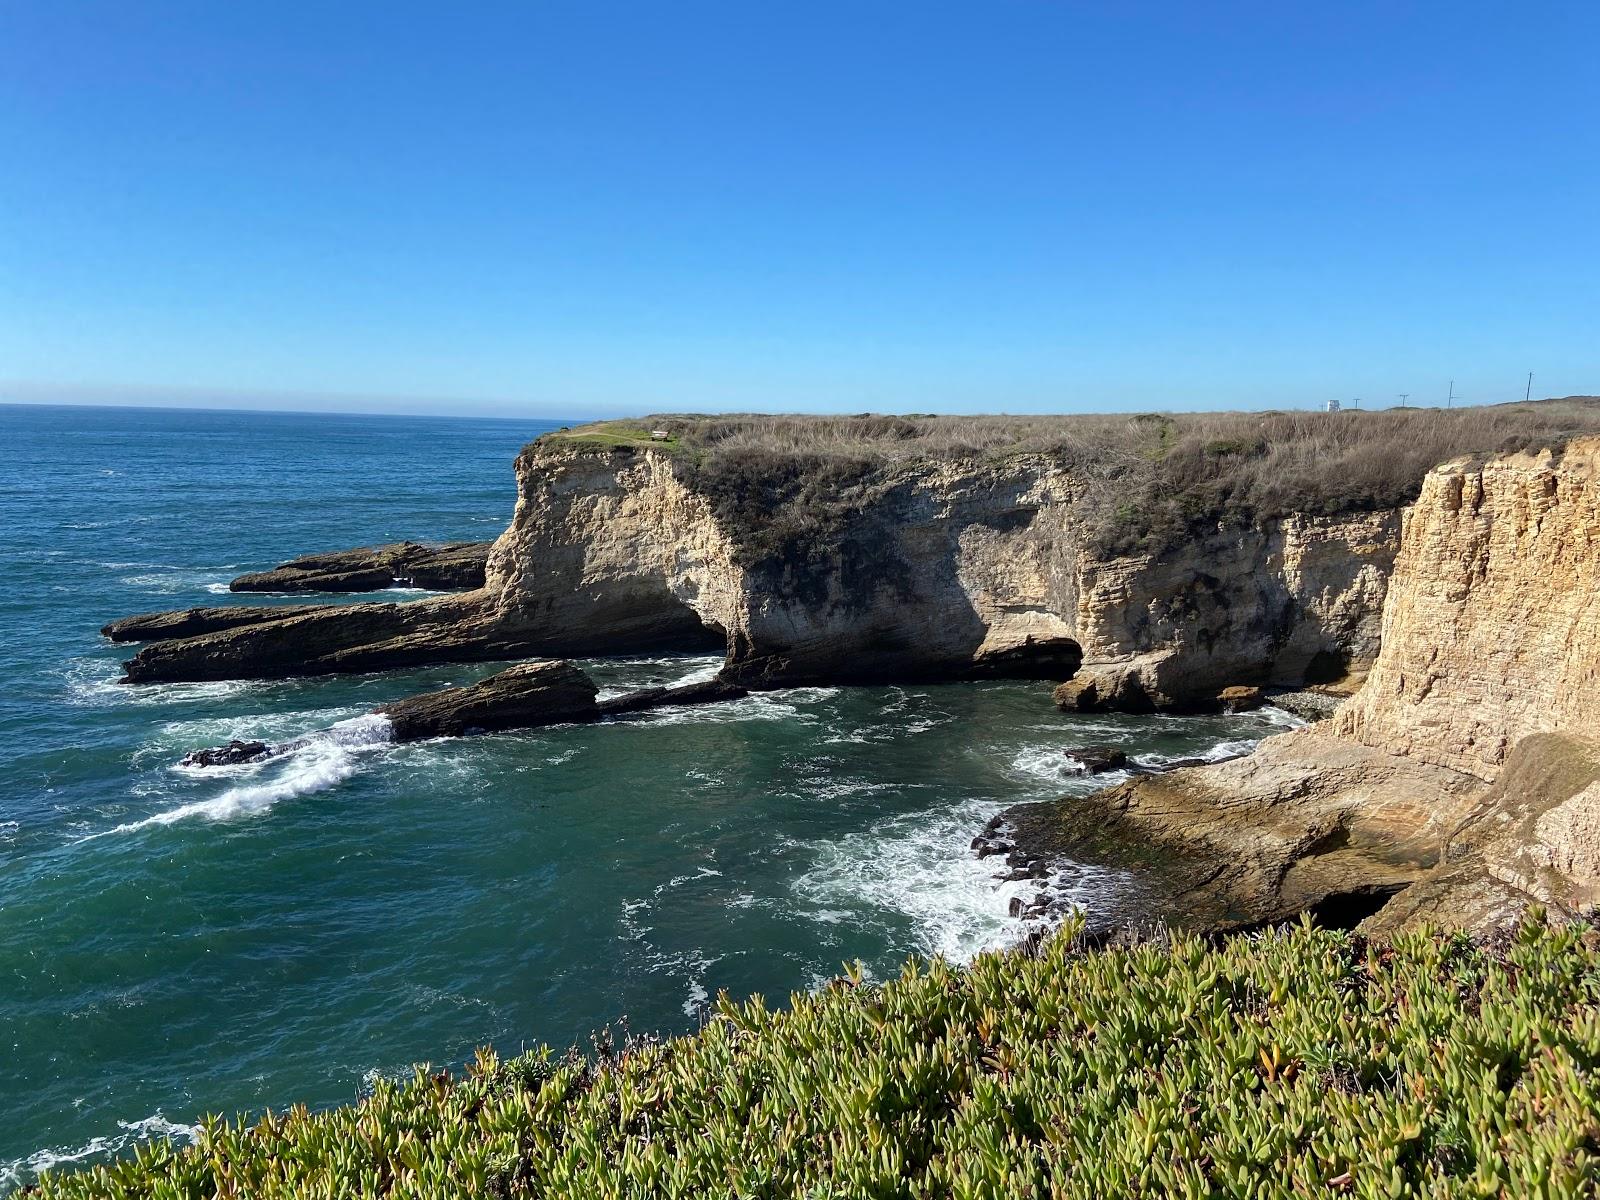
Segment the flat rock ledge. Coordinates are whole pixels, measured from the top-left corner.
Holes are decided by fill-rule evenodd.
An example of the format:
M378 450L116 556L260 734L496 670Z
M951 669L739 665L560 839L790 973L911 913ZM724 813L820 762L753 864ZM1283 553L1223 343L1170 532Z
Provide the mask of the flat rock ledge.
M405 699L375 710L391 722L393 740L400 742L598 719L597 688L591 679L568 661L523 663L465 687L454 687Z
M230 581L230 591L282 593L309 592L364 592L404 586L438 590L471 590L484 586L486 561L493 542L458 542L435 545L406 541L304 556L283 563L273 570L244 574Z
M376 709L373 714L387 721L387 740L395 743L596 721L668 706L696 705L734 700L748 695L746 689L719 678L672 687L649 688L599 702L594 681L570 662L557 660L522 663L472 684L448 688L403 699ZM280 757L330 736L325 732L278 743L236 739L224 745L194 750L180 761L183 767L200 768L246 764Z
M114 643L132 643L185 638L304 615L316 611L317 606L299 605L265 606L241 606L205 607L141 614L115 620L102 627L101 634Z

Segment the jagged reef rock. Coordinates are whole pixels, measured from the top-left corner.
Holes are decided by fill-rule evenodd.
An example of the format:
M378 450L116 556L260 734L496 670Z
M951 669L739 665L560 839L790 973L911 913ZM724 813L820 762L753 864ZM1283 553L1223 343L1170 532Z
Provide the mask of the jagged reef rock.
M241 575L230 582L232 592L361 592L385 589L396 585L439 590L469 590L483 586L485 565L491 542L461 542L432 545L404 541L382 545L299 557L269 571Z
M199 749L188 754L180 761L180 765L187 767L209 767L253 762L270 756L272 749L265 741L235 739L222 746Z
M601 716L620 716L660 707L687 706L724 702L743 698L749 695L748 689L721 678L712 679L670 687L647 688L598 702L598 710Z
M1564 915L1591 913L1600 897L1600 467L1600 439L1570 442L1564 454L1509 455L1480 466L1458 461L1433 471L1405 518L1403 539L1384 609L1382 647L1362 686L1327 725L1269 739L1253 755L1225 764L1134 780L1084 800L1020 807L1005 814L1023 850L1140 867L1172 919L1216 928L1279 919L1309 908L1374 930L1427 920L1475 929L1503 924L1537 901Z
M124 665L126 682L191 681L281 677L389 669L426 663L524 657L524 645L505 636L479 592L405 604L364 604L309 606L290 609L291 615L148 644Z
M582 671L566 661L523 663L468 686L448 688L402 700L375 710L390 720L393 740L399 742L484 731L496 731L594 719L598 716L595 685Z

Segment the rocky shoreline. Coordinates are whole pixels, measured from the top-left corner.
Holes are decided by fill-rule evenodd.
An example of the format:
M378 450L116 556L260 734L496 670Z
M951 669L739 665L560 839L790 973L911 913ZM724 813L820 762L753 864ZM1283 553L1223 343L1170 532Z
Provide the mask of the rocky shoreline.
M1158 909L1202 928L1243 927L1309 910L1376 928L1434 917L1474 929L1507 921L1536 901L1568 914L1592 912L1600 889L1600 587L1600 439L1574 439L1562 449L1443 464L1428 474L1408 511L1280 518L1151 553L1107 556L1082 534L1079 483L1047 455L887 463L840 482L850 501L820 508L794 485L795 461L760 459L746 483L777 506L756 522L678 456L657 449L540 441L519 456L517 515L493 546L399 544L303 558L236 584L291 592L428 578L472 589L413 602L190 609L111 622L107 638L146 643L125 665L127 682L276 678L446 663L722 648L726 662L716 682L597 702L591 684L566 662L525 662L473 686L398 702L384 714L404 736L437 736L733 698L748 688L1015 675L1051 680L1062 711L1241 711L1268 701L1319 723L1233 761L1141 774L1084 799L1013 808L1004 814L1006 871L1035 879L1041 864L1069 861L1132 871L1146 881ZM1084 770L1111 769L1103 748L1081 747ZM1048 894L1022 904L1022 916L1051 911Z
M584 723L625 716L654 709L725 702L748 696L747 690L720 678L668 687L650 687L601 701L595 684L582 670L566 660L521 663L469 685L450 687L388 703L367 714L386 721L386 740L394 743L512 731L559 724ZM236 739L222 746L201 748L187 754L178 765L193 768L239 765L281 757L309 744L322 735L312 734L281 743Z

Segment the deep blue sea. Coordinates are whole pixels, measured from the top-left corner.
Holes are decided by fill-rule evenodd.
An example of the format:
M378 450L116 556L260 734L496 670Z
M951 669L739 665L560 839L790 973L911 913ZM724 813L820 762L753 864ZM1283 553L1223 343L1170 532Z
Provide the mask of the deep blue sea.
M102 623L133 612L263 599L226 593L228 578L303 553L399 539L490 539L506 525L514 504L513 456L552 422L8 406L0 408L0 986L0 1192L47 1168L117 1151L139 1137L184 1136L199 1114L343 1102L414 1063L456 1064L487 1043L507 1053L545 1041L561 1048L626 1013L634 1030L691 1030L718 988L782 999L859 958L880 977L913 952L963 957L1018 936L1006 905L1026 884L1000 884L967 847L976 829L1004 804L1083 791L1061 751L1087 742L1118 743L1147 756L1199 753L1273 732L1275 715L1205 718L1068 717L1052 710L1045 683L789 690L699 709L663 710L606 724L401 746L325 741L285 760L218 773L177 769L185 751L236 737L282 738L358 716L384 701L496 670L455 667L304 681L124 687ZM710 674L715 658L585 660L607 691ZM1111 904L1121 881L1090 870L1077 879L1083 905Z

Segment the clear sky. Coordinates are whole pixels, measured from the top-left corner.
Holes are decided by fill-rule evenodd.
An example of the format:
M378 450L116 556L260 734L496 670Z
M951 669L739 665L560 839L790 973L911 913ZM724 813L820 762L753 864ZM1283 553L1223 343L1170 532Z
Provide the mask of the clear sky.
M626 410L1040 411L1313 405L1328 400L1441 402L1449 379L1471 403L1520 397L1531 369L1535 396L1600 390L1600 3L1170 3L534 3L0 0L0 395L13 399L584 415Z

